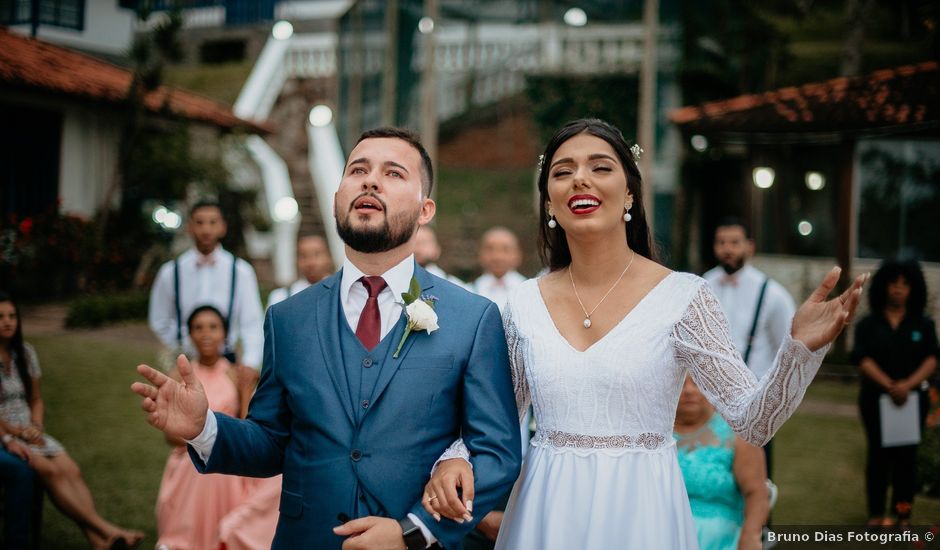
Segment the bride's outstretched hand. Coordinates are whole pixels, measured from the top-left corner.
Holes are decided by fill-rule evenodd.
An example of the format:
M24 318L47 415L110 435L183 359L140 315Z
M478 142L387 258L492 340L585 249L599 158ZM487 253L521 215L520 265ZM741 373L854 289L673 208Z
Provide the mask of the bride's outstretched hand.
M848 289L837 297L827 300L828 296L836 286L841 272L840 267L834 267L824 278L820 285L800 307L794 315L791 331L792 338L801 342L811 351L816 351L834 340L853 318L862 293L862 287L869 277L867 273L856 277Z
M177 367L182 380L178 381L145 365L139 365L136 370L153 385L135 381L130 388L142 398L141 407L147 414L148 423L170 436L190 440L195 438L204 428L208 411L208 402L204 390L195 374L192 366L183 354L177 357Z

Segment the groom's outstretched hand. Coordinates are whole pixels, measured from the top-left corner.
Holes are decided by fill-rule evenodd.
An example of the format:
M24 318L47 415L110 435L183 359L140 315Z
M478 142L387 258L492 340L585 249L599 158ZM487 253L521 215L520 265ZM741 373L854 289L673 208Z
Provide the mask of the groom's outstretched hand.
M182 381L177 381L146 365L138 365L137 371L153 385L137 382L132 384L131 389L142 397L141 407L146 412L149 423L169 436L192 440L201 433L205 425L208 408L208 401L203 388L194 373L193 367L182 353L177 359L177 367Z

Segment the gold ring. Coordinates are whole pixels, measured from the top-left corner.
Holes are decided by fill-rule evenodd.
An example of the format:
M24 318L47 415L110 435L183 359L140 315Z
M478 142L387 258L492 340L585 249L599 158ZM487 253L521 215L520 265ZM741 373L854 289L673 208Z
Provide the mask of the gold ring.
M429 503L437 498L436 496L429 496L427 500Z

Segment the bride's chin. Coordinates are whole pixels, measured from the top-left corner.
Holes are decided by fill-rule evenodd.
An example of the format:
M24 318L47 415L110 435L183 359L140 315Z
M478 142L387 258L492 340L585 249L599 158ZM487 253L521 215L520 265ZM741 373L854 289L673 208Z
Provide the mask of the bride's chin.
M566 234L577 239L587 239L594 240L598 238L604 238L618 236L623 236L623 231L622 224L612 224L604 223L603 220L592 219L590 220L577 220L569 223L565 230Z

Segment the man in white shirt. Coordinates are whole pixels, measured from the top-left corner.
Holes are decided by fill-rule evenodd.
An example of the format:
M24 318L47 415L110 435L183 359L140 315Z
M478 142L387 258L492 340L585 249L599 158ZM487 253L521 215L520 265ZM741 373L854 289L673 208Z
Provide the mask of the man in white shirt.
M414 260L415 230L433 219L435 204L429 197L433 175L430 157L413 134L399 129L383 128L365 132L350 154L333 204L338 231L347 248L343 270L309 289L268 309L265 321L265 357L261 380L244 421L208 411L207 397L184 356L178 359L181 382L141 364L137 371L154 385L136 383L131 387L140 397L149 422L168 435L188 440L190 456L199 472L266 477L283 473L279 520L272 548L390 548L416 550L438 544L452 548L509 491L521 468L521 453L506 340L497 306L425 271ZM463 494L467 513L461 523L429 516L422 503L439 497L423 492L436 459L459 436L468 448L474 476L474 495ZM401 300L419 307L403 308Z
M301 277L289 286L276 289L270 293L267 303L268 308L304 290L310 286L326 278L334 272L334 266L326 240L320 235L308 235L299 237L297 244L297 268Z
M522 252L516 234L504 227L494 227L485 232L481 240L479 255L479 261L484 272L472 285L474 292L491 300L502 310L506 303L510 292L517 286L527 279L516 271L522 264Z
M770 370L779 347L790 329L790 323L795 311L794 301L784 287L756 268L748 264L748 260L754 255L755 245L744 222L736 218L725 218L719 222L714 238L714 252L719 265L702 275L710 284L728 319L733 340L739 352L758 380ZM771 442L765 446L768 476L771 476Z
M440 257L442 252L434 230L427 225L419 227L417 232L415 250L415 258L416 262L430 273L447 280L463 288L467 288L466 283L459 279L447 273L435 263Z
M225 350L230 359L239 342L242 356L235 362L239 367L239 384L250 391L257 380L262 361L263 333L263 314L256 275L250 264L227 251L220 244L228 229L218 202L199 201L191 208L187 229L194 242L194 247L160 267L151 291L148 315L149 325L164 346L176 353L181 351L191 356L194 352L185 321L195 308L204 305L212 305L225 315L228 328Z

